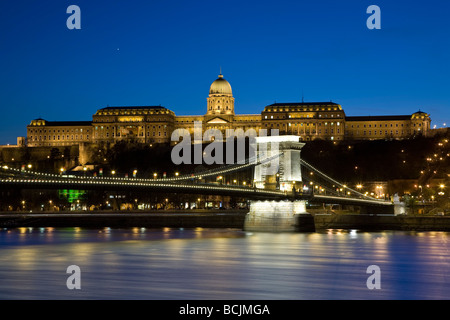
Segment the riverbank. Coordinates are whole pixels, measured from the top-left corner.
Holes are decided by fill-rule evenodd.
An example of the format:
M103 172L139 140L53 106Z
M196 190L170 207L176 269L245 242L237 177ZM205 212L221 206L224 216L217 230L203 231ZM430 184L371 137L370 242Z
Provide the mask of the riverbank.
M74 227L97 228L107 227L114 228L144 227L149 228L161 228L165 227L178 228L194 228L198 227L209 228L243 228L246 211L217 211L205 210L191 211L180 211L128 212L75 213L71 212L65 213L16 213L0 214L0 227L4 228L27 227Z
M337 214L316 214L314 217L314 223L316 231L330 229L354 229L366 231L394 230L411 231L450 231L450 216L428 216L406 215L371 215L345 214L341 215Z
M0 213L0 228L32 227L73 227L100 228L104 227L117 228L143 227L150 228L195 228L199 227L206 228L231 228L244 229L245 219L247 214L247 210L189 210L183 211L176 210L172 211L164 211L142 212L137 211L117 212L102 212L88 213L84 212L46 213ZM397 230L410 231L450 231L450 216L367 215L353 214L316 214L312 215L298 215L296 219L297 223L296 230L300 232L312 232L330 229L342 229L347 230L354 229L364 231Z

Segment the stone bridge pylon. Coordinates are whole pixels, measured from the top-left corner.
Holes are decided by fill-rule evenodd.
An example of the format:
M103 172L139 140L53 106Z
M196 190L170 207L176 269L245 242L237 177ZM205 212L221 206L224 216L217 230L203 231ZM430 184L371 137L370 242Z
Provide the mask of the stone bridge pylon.
M303 188L301 169L301 149L306 144L299 142L299 136L270 136L266 137L257 137L256 140L259 159L269 158L274 157L269 161L255 166L254 173L254 181L256 188L265 189L276 189L291 194L294 190L299 191ZM267 200L250 201L250 210L246 218L244 229L248 231L261 231L276 232L295 231L299 230L299 220L312 222L312 217L306 211L306 200L292 200L279 201ZM275 156L279 153L279 157Z

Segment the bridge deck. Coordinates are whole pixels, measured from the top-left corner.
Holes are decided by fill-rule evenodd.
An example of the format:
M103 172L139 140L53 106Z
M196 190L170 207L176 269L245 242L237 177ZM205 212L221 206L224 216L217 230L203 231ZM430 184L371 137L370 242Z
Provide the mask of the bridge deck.
M37 178L32 179L28 178L11 178L0 179L0 188L39 189L65 189L88 190L143 190L155 192L205 194L243 197L248 199L269 200L306 200L310 202L336 204L348 204L370 206L389 206L393 203L374 199L368 199L348 197L342 197L326 195L321 195L306 193L293 194L292 192L286 192L277 190L261 189L248 187L211 184L189 183L174 183L162 181L141 180L137 179L116 180L111 178L56 178L54 177L49 179Z

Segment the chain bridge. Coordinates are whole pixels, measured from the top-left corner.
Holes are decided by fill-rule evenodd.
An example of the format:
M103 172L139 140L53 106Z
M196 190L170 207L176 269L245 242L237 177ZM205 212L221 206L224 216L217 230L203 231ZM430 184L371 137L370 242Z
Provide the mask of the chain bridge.
M152 179L108 177L94 177L47 173L2 166L0 172L0 188L7 189L66 189L89 190L144 190L151 192L198 194L233 196L244 198L250 201L249 225L259 225L265 221L270 221L275 218L291 225L290 221L295 215L306 214L306 203L340 204L358 206L365 209L370 208L378 213L394 212L394 204L390 201L380 200L361 193L330 177L302 159L300 155L304 143L299 142L298 136L276 136L274 137L260 137L256 138L258 149L257 155L253 158L246 159L245 163L228 165L192 174L166 178ZM251 169L253 170L253 184L248 186L226 185L204 182L206 177L227 175L239 171Z

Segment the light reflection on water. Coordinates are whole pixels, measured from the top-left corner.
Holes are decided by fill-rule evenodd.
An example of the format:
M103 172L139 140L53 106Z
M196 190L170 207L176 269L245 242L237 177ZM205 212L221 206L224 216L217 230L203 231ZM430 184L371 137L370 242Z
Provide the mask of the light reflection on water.
M240 230L218 229L157 229L134 228L130 229L30 228L0 229L0 299L272 299L448 299L450 295L449 262L449 247L450 233L440 232L366 232L331 230L320 233L247 233ZM81 268L81 290L69 290L66 286L66 267L74 264ZM369 290L365 283L369 276L366 272L368 265L378 265L381 270L381 290Z

